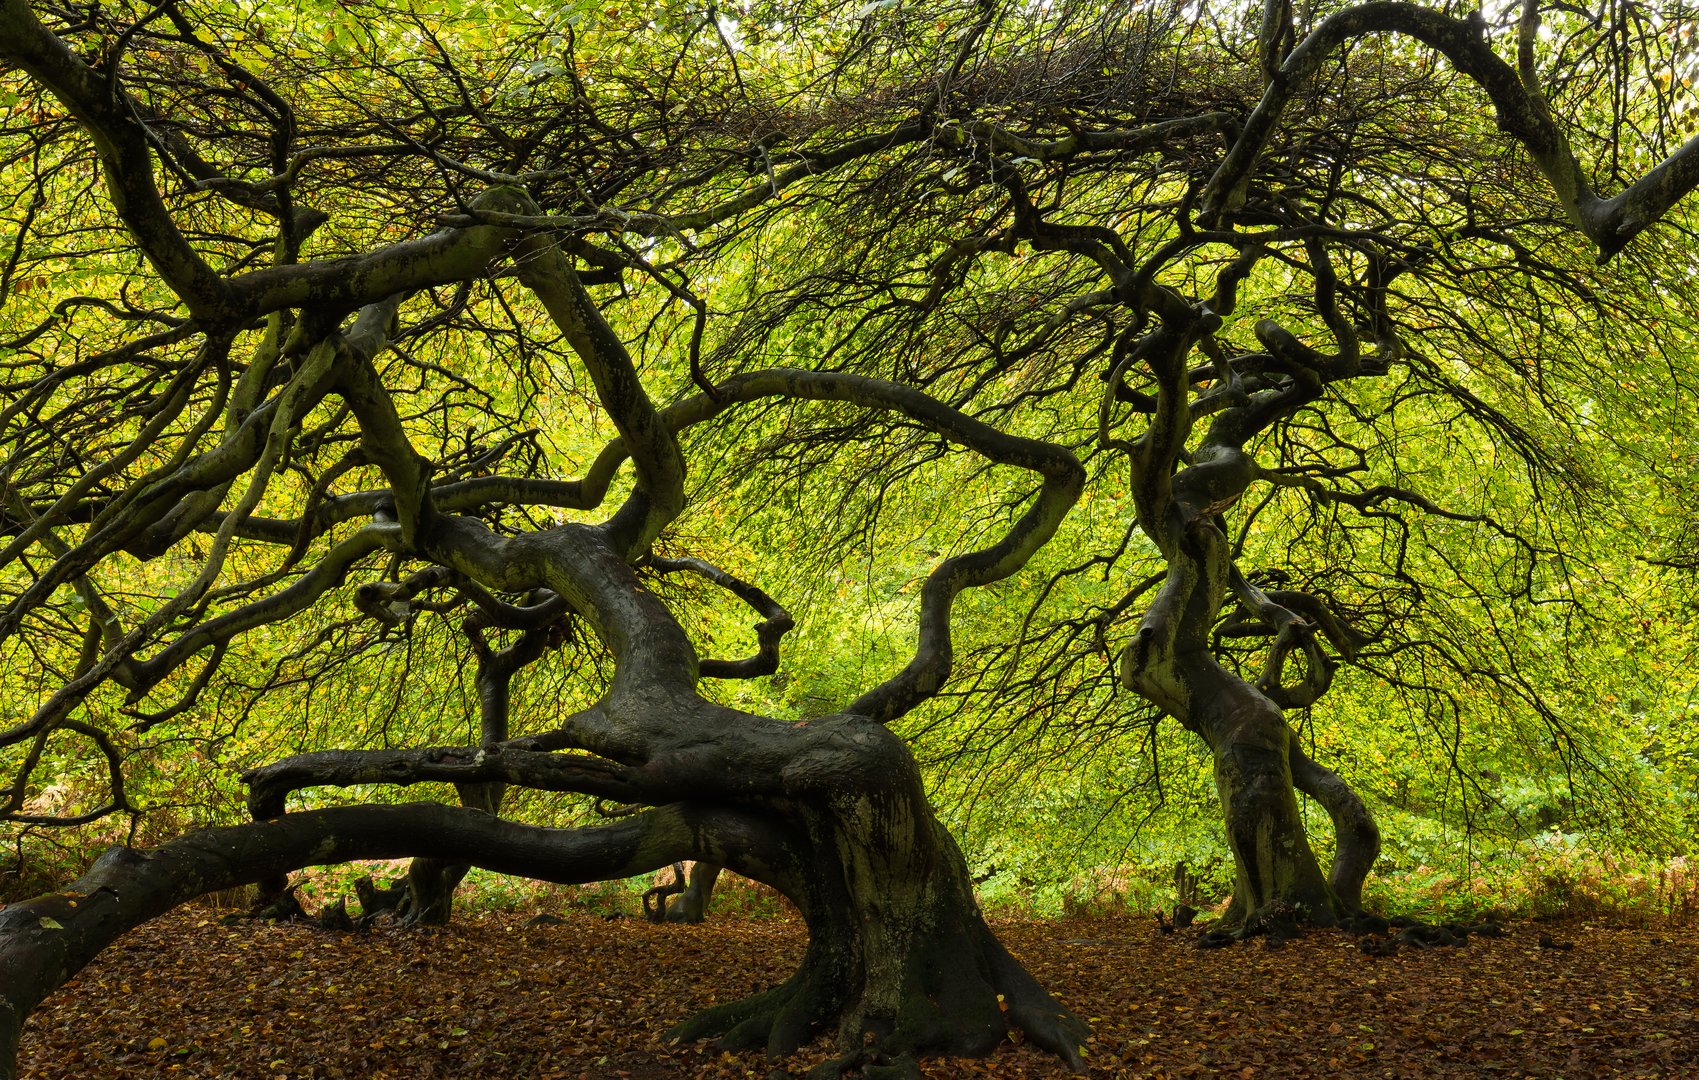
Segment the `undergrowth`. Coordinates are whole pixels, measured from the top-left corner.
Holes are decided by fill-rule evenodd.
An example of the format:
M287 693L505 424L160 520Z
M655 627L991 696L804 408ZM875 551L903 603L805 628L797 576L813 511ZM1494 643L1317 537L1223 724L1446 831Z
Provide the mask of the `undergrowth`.
M1365 903L1371 910L1441 920L1472 918L1490 912L1509 918L1593 917L1640 925L1699 924L1699 860L1683 855L1665 858L1603 850L1578 836L1553 833L1523 845L1434 864L1399 865L1397 857L1385 857L1365 886ZM1004 917L1041 918L1116 914L1146 918L1183 900L1204 911L1223 907L1230 891L1230 866L1220 862L1188 869L1178 880L1137 867L1107 867L1046 881L1003 875L989 876L980 883L980 900L987 912ZM573 886L544 883L473 869L456 895L456 908L463 913L579 911L611 917L640 917L644 890L672 879L671 868L637 878ZM353 912L353 882L367 874L381 885L404 877L406 861L356 863L308 870L292 878L309 912L347 895ZM0 870L0 902L19 899L65 885L86 865L86 852L61 851L62 861L16 861ZM712 910L719 915L748 918L781 917L794 911L789 902L769 887L726 873L715 890ZM251 901L251 888L208 895L201 903L224 909L241 909Z
M1517 919L1588 917L1639 925L1692 925L1699 922L1699 860L1680 855L1665 859L1600 851L1566 837L1458 866L1379 867L1365 885L1364 906L1380 913L1410 915L1434 921L1469 920L1490 914ZM1202 891L1181 897L1170 882L1156 882L1125 868L1076 876L1055 901L1036 903L1006 893L982 900L988 909L1005 915L1031 917L1128 915L1148 918L1183 901L1206 912L1224 910L1230 891L1205 885Z

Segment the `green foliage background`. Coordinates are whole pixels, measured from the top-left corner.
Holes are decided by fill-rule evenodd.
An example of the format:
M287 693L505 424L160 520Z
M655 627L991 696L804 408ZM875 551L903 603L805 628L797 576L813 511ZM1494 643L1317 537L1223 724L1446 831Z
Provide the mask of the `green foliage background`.
M1695 589L1695 300L1685 218L1586 278L1607 302L1589 310L1480 247L1484 279L1407 300L1432 314L1421 366L1334 399L1335 432L1262 451L1295 462L1337 462L1344 439L1373 448L1365 481L1411 485L1460 513L1489 513L1501 527L1421 516L1386 529L1319 515L1288 491L1275 492L1245 534L1246 565L1315 582L1362 605L1402 596L1387 649L1364 657L1298 725L1308 748L1363 792L1387 837L1374 887L1386 907L1546 909L1594 902L1691 915L1684 865L1699 832L1699 593ZM1077 624L1083 613L1110 610L1160 562L1134 538L1100 571L1127 531L1126 479L1102 460L1062 533L1024 573L958 603L959 672L944 697L903 722L988 902L1050 913L1078 906L1170 903L1176 864L1188 866L1212 900L1231 887L1208 760L1193 740L1114 684L1108 642ZM694 504L661 546L703 556L761 586L798 616L777 676L713 688L726 702L798 719L840 708L909 654L918 585L938 559L1007 524L1022 483L905 429L827 406L777 406L688 434ZM116 696L91 697L85 714L123 741L132 792L147 812L66 831L0 825L11 862L0 891L22 896L75 872L102 844L156 842L188 828L244 816L239 770L313 748L464 744L477 738L469 652L451 624L425 615L396 635L358 619L349 584L332 605L239 639L209 692L173 723L138 733ZM499 107L548 107L564 72L543 44L570 34L598 92L618 101L704 14L687 3L647 10L495 1L417 9L434 37L371 17L357 4L199 5L230 28L237 56L332 117L354 98L367 111L401 90L369 81L365 57L426 60L439 49L492 80ZM920 332L874 300L829 312L800 300L810 282L850 265L879 260L923 283L932 233L986 209L936 169L893 197L917 209L884 234L814 192L786 219L719 244L704 354L715 364L852 365L904 341L904 362L950 391L969 377L944 373L962 343L933 323ZM487 393L433 433L445 449L484 411L537 427L550 475L579 475L612 433L560 356L523 357L510 341L461 339L438 360ZM131 281L144 301L152 284L123 253L83 161L70 161L41 195L52 212L106 233L106 251L29 251L0 318L0 339L34 323L68 293ZM802 45L747 7L739 79L798 113L830 104L807 76L849 46L853 19L824 17ZM688 312L653 281L633 281L610 313L659 400L687 394ZM1070 271L1020 248L981 262L949 313L971 326L991 313L1036 325ZM593 701L605 659L581 642L526 671L517 684L515 736ZM351 251L426 225L431 205L402 187L341 208L316 253ZM67 641L24 640L0 657L0 715L27 714L66 677ZM659 580L707 656L745 656L755 647L748 611L728 599ZM66 738L54 738L29 798L42 811L71 812L100 796L104 769ZM1084 444L1096 422L1095 394L987 412L1005 430ZM1462 147L1491 121L1442 84L1385 122L1443 130ZM134 615L162 602L183 570L167 561L127 566L105 588ZM1084 333L999 376L979 400L1008 403L1089 345ZM542 824L587 820L585 799L529 794L511 812ZM1290 318L1295 281L1260 270L1243 304ZM1534 227L1540 257L1574 270L1590 259L1577 237ZM446 788L306 793L304 801L453 798ZM0 107L41 108L21 79L6 78ZM681 237L642 249L655 264L689 260ZM729 76L686 48L703 94ZM14 206L29 194L17 159L0 178ZM1507 425L1529 440L1523 455L1506 450ZM1433 391L1441 384L1467 393L1479 411ZM1318 811L1308 822L1325 855L1327 823ZM1107 180L1079 199L1113 205ZM169 701L193 673L184 673L154 699ZM870 4L866 18L908 17Z

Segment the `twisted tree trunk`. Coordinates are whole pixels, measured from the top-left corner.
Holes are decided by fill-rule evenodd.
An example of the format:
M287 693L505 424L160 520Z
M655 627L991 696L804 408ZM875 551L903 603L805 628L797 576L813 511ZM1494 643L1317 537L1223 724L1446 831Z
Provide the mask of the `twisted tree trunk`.
M797 823L791 865L777 886L799 907L810 930L810 945L799 970L784 985L754 997L716 1007L673 1029L678 1037L720 1036L726 1046L764 1049L774 1057L790 1053L822 1030L835 1030L840 1045L854 1053L868 1048L888 1058L927 1054L978 1055L993 1050L1012 1024L1078 1070L1085 1026L1050 995L1005 951L985 923L974 898L965 860L927 803L916 763L904 744L881 726L859 717L834 718L824 744L797 755L788 771L791 819Z
M1343 641L1346 635L1318 600L1299 594L1267 595L1238 572L1221 515L1258 476L1258 467L1240 445L1274 415L1265 411L1224 409L1185 468L1171 474L1191 420L1182 409L1153 420L1137 487L1140 526L1157 542L1169 564L1163 586L1120 659L1120 681L1166 711L1210 747L1227 842L1235 863L1235 892L1226 920L1246 934L1301 921L1327 926L1360 909L1363 882L1378 852L1379 834L1364 804L1340 777L1309 759L1297 745L1282 708L1313 703L1331 686L1333 663L1315 639L1326 629ZM1234 595L1246 617L1237 623L1272 639L1266 665L1256 685L1225 668L1214 654L1212 635L1229 597ZM1327 809L1338 833L1332 876L1324 875L1313 851L1296 798L1301 789ZM1314 396L1320 382L1294 387L1280 406L1290 409ZM1292 655L1301 656L1305 671L1296 685L1286 686L1285 668ZM1174 357L1184 357L1187 339L1177 335L1168 346ZM1284 342L1277 327L1259 330L1274 346ZM1184 370L1157 364L1158 373Z
M1334 860L1334 884L1324 875L1314 854L1298 804L1294 762L1302 759L1306 786L1329 793L1343 814L1347 800L1321 782L1321 768L1302 755L1280 709L1264 694L1199 651L1172 663L1167 681L1185 688L1186 710L1174 714L1210 747L1227 842L1235 863L1235 889L1227 920L1248 930L1262 929L1265 922L1294 920L1327 926L1360 907L1362 880L1374 858L1372 850L1364 861L1352 831L1340 830L1340 856ZM1365 810L1361 818L1374 830Z
M1236 870L1233 907L1243 913L1246 928L1260 928L1262 921L1295 917L1320 925L1331 925L1343 911L1314 855L1298 805L1291 768L1289 729L1279 708L1245 682L1222 670L1216 676L1217 692L1195 709L1191 721L1207 732L1214 758L1215 781Z
M178 594L13 732L14 741L45 735L108 674L140 697L200 653L319 604L357 563L379 552L424 570L357 589L355 607L392 628L417 592L440 590L438 612L468 602L493 629L592 634L614 666L597 702L538 737L505 740L505 678L479 689L504 696L483 747L308 754L249 774L252 824L191 834L148 853L116 849L71 889L0 911L0 960L7 970L0 1050L14 1051L21 1018L120 932L202 892L255 881L275 893L294 868L357 858L423 858L415 901L432 918L447 914L449 883L463 863L565 883L622 878L687 859L713 863L774 886L797 903L812 931L807 962L784 987L686 1026L780 1054L829 1029L857 1054L987 1051L1012 1022L1077 1068L1084 1029L998 946L975 906L962 856L929 807L909 750L883 726L936 695L952 674L951 610L958 594L1013 575L1050 540L1084 485L1084 468L1065 447L1007 434L914 388L848 373L780 369L739 373L662 412L652 403L630 355L575 271L567 238L542 231L539 203L520 187L495 188L467 204L468 222L363 256L275 266L228 279L208 266L166 215L151 176L146 124L113 93L114 77L91 71L20 2L0 0L1 51L55 93L108 151L121 217L193 317L232 333L270 315L294 325L277 355L242 377L263 400L232 405L232 437L154 485L132 517L89 540L29 586L19 604L31 606L128 544L147 555L216 520L216 547L191 591ZM1036 492L1000 538L939 560L922 587L913 656L840 714L792 724L712 704L698 681L770 671L788 617L758 591L708 567L706 575L762 612L758 655L743 661L703 660L683 626L633 571L685 508L686 472L678 431L760 399L837 402L894 413L994 463L1036 474ZM505 257L577 358L617 436L579 481L505 476L488 489L432 481L441 465L419 450L409 394L390 391L376 360L414 291L486 278ZM473 810L429 805L286 813L287 794L306 785L450 781L469 793L508 783L614 800L630 813L617 824L572 831L525 828ZM289 458L301 420L329 398L338 398L359 462L382 473L383 488L335 504L308 501L296 523L263 525L254 514ZM189 628L165 627L212 588L233 537L289 544L289 565L336 524L371 515L283 588L255 588ZM548 517L498 509L597 510L628 460L631 490L599 524L536 525ZM214 492L247 472L250 478L232 509ZM852 144L843 160L889 148L882 135ZM904 139L925 138L926 124L904 124ZM142 662L140 642L170 641ZM156 544L139 539L172 514ZM662 560L701 572L700 560ZM527 606L545 591L559 604Z
M1335 833L1335 850L1328 881L1341 912L1348 914L1362 911L1362 888L1379 853L1381 842L1380 830L1360 796L1336 773L1310 759L1299 746L1295 733L1289 733L1288 742L1293 781L1298 790L1317 802L1329 814Z

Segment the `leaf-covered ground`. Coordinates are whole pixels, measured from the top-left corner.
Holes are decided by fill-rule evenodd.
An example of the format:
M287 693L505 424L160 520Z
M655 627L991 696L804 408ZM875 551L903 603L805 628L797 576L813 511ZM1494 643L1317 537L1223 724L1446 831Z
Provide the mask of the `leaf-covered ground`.
M718 920L693 928L571 914L564 925L526 928L522 916L487 916L436 934L379 930L364 936L332 934L298 926L221 925L205 910L186 909L129 934L36 1012L25 1037L20 1068L25 1078L185 1077L298 1078L767 1078L774 1069L759 1057L665 1044L661 1033L694 1009L772 985L791 971L803 947L802 927L793 919ZM1514 926L1506 938L1382 958L1366 956L1342 933L1313 933L1276 951L1254 944L1200 952L1190 935L1161 936L1143 919L1002 923L998 929L1015 954L1094 1027L1092 1074L1104 1077L1699 1077L1699 931ZM928 1076L1061 1076L1050 1058L1010 1044L988 1060L927 1062ZM829 1053L819 1046L784 1065L796 1075ZM1575 946L1566 952L1538 947L1543 929Z

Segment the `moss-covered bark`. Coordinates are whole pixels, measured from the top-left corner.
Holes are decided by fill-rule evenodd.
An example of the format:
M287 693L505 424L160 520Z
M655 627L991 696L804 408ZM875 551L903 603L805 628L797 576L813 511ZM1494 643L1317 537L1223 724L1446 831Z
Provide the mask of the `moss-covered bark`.
M1043 989L996 940L976 905L964 858L927 803L914 760L899 740L874 724L852 721L841 746L855 750L814 775L797 775L795 815L803 823L782 888L803 913L810 931L810 945L798 971L782 986L747 999L716 1007L680 1025L672 1034L685 1038L717 1036L729 1047L765 1049L772 1057L784 1056L821 1033L832 1032L848 1056L838 1064L907 1060L924 1054L981 1055L994 1048L1013 1026L1078 1070L1086 1026Z
M1365 806L1343 780L1302 753L1278 703L1279 688L1254 685L1221 665L1207 643L1232 575L1220 534L1211 524L1174 543L1169 583L1121 660L1122 683L1161 705L1210 749L1226 841L1235 863L1235 892L1226 921L1254 933L1270 922L1300 921L1329 926L1360 908L1362 884L1378 852L1379 834ZM1332 876L1324 873L1314 853L1297 801L1300 789L1322 804L1334 822L1338 841Z
M1298 805L1290 764L1289 728L1279 710L1252 687L1224 672L1210 673L1221 685L1204 706L1192 714L1190 722L1208 733L1227 842L1235 863L1235 891L1231 914L1246 928L1257 929L1269 912L1280 918L1292 911L1301 920L1329 926L1346 912L1316 860Z

